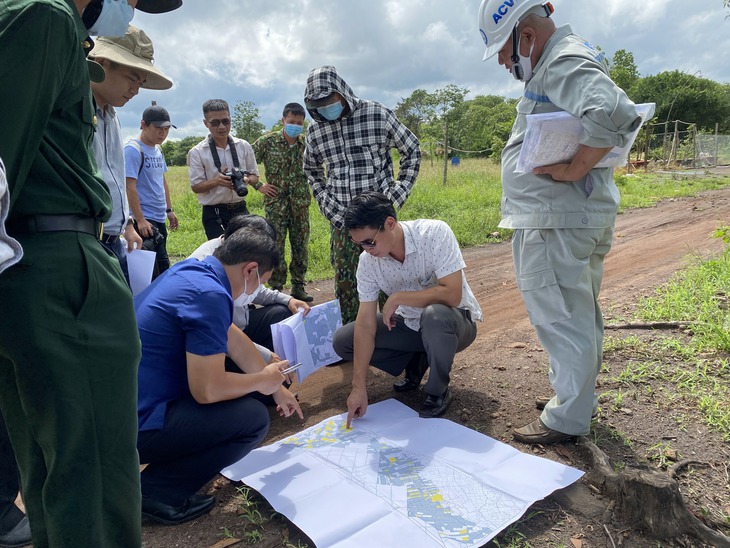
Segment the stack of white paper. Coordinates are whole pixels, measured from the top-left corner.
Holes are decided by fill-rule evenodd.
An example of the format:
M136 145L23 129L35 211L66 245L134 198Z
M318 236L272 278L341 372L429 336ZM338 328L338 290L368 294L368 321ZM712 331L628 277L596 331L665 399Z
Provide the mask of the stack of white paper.
M516 172L529 172L537 167L568 162L575 156L578 150L583 131L580 119L562 111L551 113L526 115L527 129L516 168ZM641 128L641 126L631 134L625 147L614 147L595 167L618 167L626 164L633 143ZM655 108L655 102L636 105L637 110L642 119L642 124L654 116Z
M298 382L302 382L306 377L319 368L336 362L341 359L335 352L332 345L334 332L342 325L340 308L338 300L334 300L312 307L305 318L302 311L285 320L271 326L273 340L274 352L283 359L289 360L291 366L301 361L302 365L297 371Z

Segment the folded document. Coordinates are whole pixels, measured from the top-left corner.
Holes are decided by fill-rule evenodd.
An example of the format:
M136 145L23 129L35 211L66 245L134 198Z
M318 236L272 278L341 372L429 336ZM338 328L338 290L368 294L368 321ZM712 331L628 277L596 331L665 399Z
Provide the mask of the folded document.
M341 359L335 352L332 345L334 332L342 326L340 306L338 300L334 300L312 307L305 318L302 311L276 324L271 325L273 340L274 352L283 359L289 360L290 364L301 362L302 366L296 371L298 382L302 382L306 377L319 368L337 362Z
M583 131L581 120L565 112L557 112L541 114L531 114L526 116L527 129L516 167L516 172L529 172L537 167L567 162L573 159L578 151ZM635 139L641 128L641 124L629 137L627 145L623 147L615 147L594 167L618 167L626 164ZM637 104L637 110L642 119L642 124L654 116L655 108L655 103Z

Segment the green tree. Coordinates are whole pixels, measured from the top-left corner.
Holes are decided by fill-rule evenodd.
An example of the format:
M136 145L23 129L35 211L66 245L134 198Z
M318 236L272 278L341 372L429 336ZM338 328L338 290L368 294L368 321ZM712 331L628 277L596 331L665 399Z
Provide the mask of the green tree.
M620 48L614 55L610 65L610 76L616 84L628 93L631 88L639 79L639 73L632 53Z
M417 89L407 98L401 100L393 111L400 121L404 124L420 139L421 137L421 126L429 121L433 114L433 96L422 89Z
M166 163L170 166L185 166L187 163L187 155L190 149L192 148L205 138L204 137L198 136L189 136L182 139L173 141L169 140L162 144L162 149Z
M454 125L458 127L458 131L454 132L458 141L458 145L452 145L463 150L482 151L478 156L491 156L498 157L508 138L516 116L515 107L517 100L493 95L487 96L476 96L473 100L465 101L457 108L458 120Z
M259 112L254 103L250 101L239 101L235 104L232 120L232 129L235 136L252 143L264 133L266 127L259 120L260 117Z
M720 132L730 131L730 87L707 79L687 74L676 70L661 73L639 79L634 86L630 94L631 99L638 103L655 102L657 106L656 111L655 122L665 122L679 119L685 122L695 123L700 130L714 131L716 122L720 124Z

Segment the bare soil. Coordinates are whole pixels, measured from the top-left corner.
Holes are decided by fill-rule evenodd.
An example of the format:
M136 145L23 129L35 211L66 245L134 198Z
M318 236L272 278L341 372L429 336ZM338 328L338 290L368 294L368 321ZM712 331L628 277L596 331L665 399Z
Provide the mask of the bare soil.
M446 417L520 449L585 470L587 466L575 442L549 446L528 447L512 440L511 430L536 418L535 396L552 394L547 375L547 357L535 337L514 280L510 246L508 242L464 249L468 280L485 313L485 322L479 325L476 342L456 357L451 382L456 398ZM620 408L604 401L590 438L606 452L617 471L625 467L646 467L671 472L673 462L649 459L669 443L675 460L696 460L676 472L682 495L689 509L717 531L729 536L730 528L724 516L730 514L729 447L717 433L710 432L693 407L665 395L675 389L647 381L647 385L634 390ZM695 257L707 257L722 251L722 242L710 236L718 226L730 224L730 188L693 197L666 200L651 208L628 211L617 218L615 243L606 260L601 302L607 322L628 316L641 296L649 295ZM610 500L584 478L574 486L533 505L517 524L486 546L507 546L513 541L522 546L633 546L700 546L699 540L688 538L654 539L637 528L637 524L616 521ZM145 548L228 546L226 536L242 540L239 546L257 538L240 509L237 487L220 476L207 487L207 492L216 494L218 502L211 514L190 523L170 528L145 522L142 529ZM319 371L297 388L306 420L273 418L267 444L346 410L352 366L347 363ZM315 545L283 516L275 516L265 524L255 545L270 547ZM369 391L370 403L394 397L418 410L424 393L397 394L391 389L393 377L373 371ZM610 352L604 359L608 372L599 377L598 394L618 388L610 378L637 357L628 352ZM308 286L318 303L334 298L331 279ZM632 330L607 332L611 337L637 336L649 341L662 333ZM266 517L273 512L258 495L259 509ZM666 367L677 366L668 355ZM678 330L672 336L690 337Z

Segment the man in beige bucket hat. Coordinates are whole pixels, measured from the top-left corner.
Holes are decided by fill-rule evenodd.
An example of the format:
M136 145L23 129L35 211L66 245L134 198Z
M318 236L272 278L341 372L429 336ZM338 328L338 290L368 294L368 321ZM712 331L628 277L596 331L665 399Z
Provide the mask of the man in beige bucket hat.
M105 223L101 242L117 256L127 279L126 254L142 247L142 240L132 224L126 190L123 147L120 124L114 108L123 106L138 93L140 88L162 90L172 88L172 82L154 64L154 50L152 42L144 31L130 25L124 37L115 38L100 37L88 56L102 66L107 75L103 82L92 82L91 86L96 105L96 115L97 125L93 143L97 164L112 196L113 208L111 218Z

